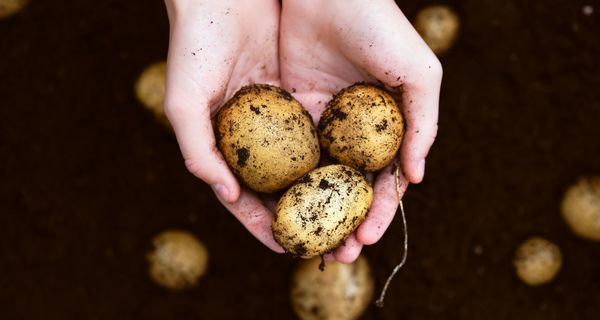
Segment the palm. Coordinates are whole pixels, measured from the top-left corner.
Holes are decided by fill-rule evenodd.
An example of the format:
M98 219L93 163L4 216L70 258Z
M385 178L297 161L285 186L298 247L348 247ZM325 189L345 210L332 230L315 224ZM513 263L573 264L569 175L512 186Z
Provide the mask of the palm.
M209 9L205 7L194 7L192 12L188 12L186 17L191 17L177 22L180 26L173 29L181 32L172 33L170 51L180 53L169 57L171 71L186 76L187 83L199 89L209 99L208 104L213 113L242 86L251 83L266 83L279 84L278 49L277 45L278 33L278 7L268 2L261 2L262 9L249 12L258 15L258 11L265 15L259 18L245 12L243 8ZM198 91L185 89L181 95L195 95ZM264 12L272 11L270 15ZM239 19L242 14L245 19Z
M327 103L335 93L351 84L362 81L376 81L357 61L369 49L369 44L362 44L363 40L349 36L359 30L369 30L369 21L378 17L367 16L359 22L348 23L355 19L355 15L347 16L341 15L331 19L325 19L316 12L308 5L286 10L285 5L282 13L280 37L280 55L281 84L284 88L296 93L295 97L300 100L317 122ZM363 34L362 38L370 38L373 36Z
M231 44L235 45L231 49L232 55L227 59L223 59L226 66L228 66L231 73L224 95L225 102L229 98L244 85L255 83L267 83L276 85L280 85L279 76L278 45L277 41L278 35L278 28L276 19L271 20L262 18L262 23L252 23L251 27L243 28L237 36L238 41ZM252 38L252 42L244 40ZM274 12L273 17L277 17ZM218 103L217 106L223 105Z
M295 93L294 95L312 115L315 122L319 121L320 117L332 95L351 84L361 81L372 81L373 79L353 65L350 61L340 56L336 48L326 43L319 43L315 46L316 42L310 36L304 37L290 37L284 33L281 37L282 60L280 65L281 73L281 83L284 88ZM297 50L300 48L307 48L307 50Z

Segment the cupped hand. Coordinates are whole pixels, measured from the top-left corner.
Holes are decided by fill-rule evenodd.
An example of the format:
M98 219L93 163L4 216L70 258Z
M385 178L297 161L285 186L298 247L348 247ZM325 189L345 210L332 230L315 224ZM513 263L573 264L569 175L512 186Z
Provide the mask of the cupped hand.
M442 73L441 64L393 1L389 0L366 1L362 0L284 0L281 16L280 35L280 59L281 85L295 96L311 114L316 124L332 95L343 88L360 81L381 82L391 90L396 91L402 106L407 126L399 156L401 169L399 173L400 194L396 189L396 176L393 163L378 173L373 184L374 200L366 219L352 235L328 258L347 263L354 261L359 255L363 245L369 245L378 241L393 219L401 196L410 182L419 183L423 179L426 156L437 134L438 105Z
M253 235L269 248L277 252L284 251L275 241L271 229L272 213L255 194L239 185L216 146L213 128L211 120L222 104L244 85L251 83L266 83L279 85L278 51L278 40L280 9L278 2L274 0L217 1L183 0L166 0L170 24L170 41L168 57L165 102L165 111L174 129L186 166L190 172L210 185L221 202Z

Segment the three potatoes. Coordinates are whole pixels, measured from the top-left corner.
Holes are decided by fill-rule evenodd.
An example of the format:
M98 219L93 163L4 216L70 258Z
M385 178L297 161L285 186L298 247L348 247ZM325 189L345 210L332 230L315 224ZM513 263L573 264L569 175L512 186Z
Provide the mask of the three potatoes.
M221 108L216 118L215 126L217 145L231 170L246 187L258 192L273 193L285 190L277 205L272 228L275 239L287 252L297 256L313 256L322 255L335 249L356 229L364 219L373 199L373 190L362 173L377 171L389 165L394 159L400 147L404 131L404 119L394 99L383 89L374 85L358 83L342 90L331 100L322 116L317 130L310 115L295 98L279 87L263 84L256 84L243 87ZM321 148L333 161L340 163L317 168L321 158Z

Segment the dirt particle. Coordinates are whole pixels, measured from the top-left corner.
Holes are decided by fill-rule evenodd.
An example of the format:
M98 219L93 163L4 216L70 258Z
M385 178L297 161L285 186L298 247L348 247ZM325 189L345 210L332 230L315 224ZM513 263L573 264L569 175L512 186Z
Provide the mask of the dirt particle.
M318 316L320 312L320 310L318 306L312 306L310 309L310 313L316 316ZM320 269L321 269L320 265L319 268Z
M313 182L311 177L308 174L304 176L298 180L298 183L304 183L309 184Z
M321 260L321 261L319 265L319 269L320 271L324 271L325 269L325 260L323 255L320 256ZM318 313L318 308L317 311Z
M280 90L277 90L279 94L279 96L285 100L290 101L294 100L290 93L282 89L278 88Z
M340 120L344 120L347 118L348 114L338 109L332 109L332 115L335 119Z
M385 130L387 129L388 125L387 119L383 119L383 121L379 124L377 124L375 125L376 129L377 132L380 133Z
M249 153L248 149L244 148L238 148L236 152L238 157L238 161L237 162L238 166L243 167L245 166L247 161L249 157Z
M314 232L315 235L320 236L323 230L322 226L319 226Z
M250 105L250 109L256 114L258 115L261 114L260 108L258 107L256 107L252 105Z
M294 250L293 254L297 256L302 256L306 255L307 250L303 243L299 243L294 246Z
M320 183L319 184L319 188L323 190L325 190L329 188L330 186L330 182L325 179L321 179Z

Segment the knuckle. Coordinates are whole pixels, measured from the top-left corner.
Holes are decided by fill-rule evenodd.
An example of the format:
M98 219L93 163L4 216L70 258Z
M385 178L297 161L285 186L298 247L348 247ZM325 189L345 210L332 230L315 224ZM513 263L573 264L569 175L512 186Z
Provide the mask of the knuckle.
M438 130L438 125L437 123L433 123L429 125L427 125L424 129L424 133L428 139L434 140L437 136Z
M203 180L208 183L207 178L205 174L204 166L199 162L192 159L186 159L185 162L186 169L195 176Z
M415 76L415 84L420 85L430 85L437 82L441 82L443 74L443 68L441 63L437 57L433 53L431 55L421 59L413 64L413 71L412 71Z
M186 104L178 99L174 99L169 97L165 97L164 109L165 113L165 114L171 121L179 116L184 115L186 114L187 110Z
M415 123L410 127L408 129L410 134L415 136L420 137L435 139L437 135L438 130L438 126L437 122L429 121L420 121L419 123Z
M427 64L428 72L433 78L441 80L441 79L443 75L443 69L442 65L440 61L437 57L433 56Z
M165 114L170 120L174 119L175 114L180 114L185 111L185 109L184 104L180 103L179 103L173 99L165 99L164 106L164 110Z

